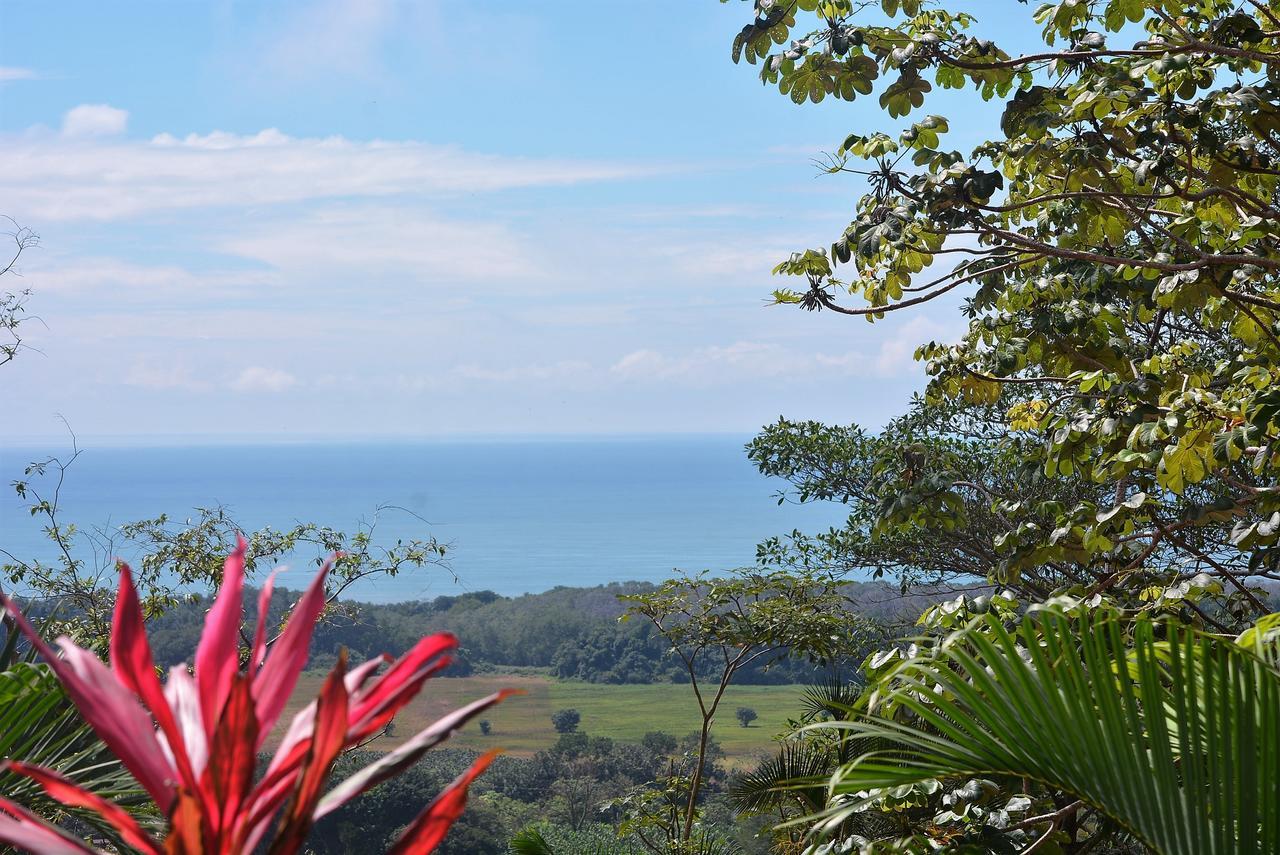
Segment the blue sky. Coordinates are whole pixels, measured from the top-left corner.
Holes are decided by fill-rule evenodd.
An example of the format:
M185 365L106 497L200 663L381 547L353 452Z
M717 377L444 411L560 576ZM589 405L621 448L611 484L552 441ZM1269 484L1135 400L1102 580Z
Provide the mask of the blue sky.
M847 224L859 188L854 180L818 176L810 160L852 131L887 125L873 102L795 106L729 60L729 44L749 12L740 2L397 3L386 0L322 0L312 3L0 3L0 210L42 236L7 287L31 287L30 352L0 371L6 413L0 431L11 439L59 435L61 414L84 437L305 437L750 431L780 415L876 425L900 409L923 376L910 353L921 342L957 334L956 303L877 323L765 306L771 266L793 249L826 244ZM955 146L975 143L992 109L953 95L930 109L952 114Z

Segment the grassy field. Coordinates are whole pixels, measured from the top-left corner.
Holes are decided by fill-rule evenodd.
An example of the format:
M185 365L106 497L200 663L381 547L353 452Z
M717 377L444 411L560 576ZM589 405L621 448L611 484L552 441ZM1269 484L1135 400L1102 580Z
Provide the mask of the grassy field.
M557 736L550 722L551 713L562 708L575 708L581 713L581 732L637 743L647 731L662 730L680 737L696 730L699 722L695 699L690 688L684 685L611 685L555 680L539 676L489 675L429 680L420 696L397 717L394 737L377 739L369 748L385 751L448 711L504 687L522 688L527 694L509 699L486 716L492 723L492 733L486 738L473 721L449 744L476 749L500 747L517 756L527 756L556 742ZM797 716L800 686L742 686L729 688L713 732L726 751L730 765L737 765L770 748L772 736L784 728L788 717ZM324 678L304 674L283 721L287 722L295 711L316 696ZM754 708L760 717L749 728L740 727L734 712L740 705Z

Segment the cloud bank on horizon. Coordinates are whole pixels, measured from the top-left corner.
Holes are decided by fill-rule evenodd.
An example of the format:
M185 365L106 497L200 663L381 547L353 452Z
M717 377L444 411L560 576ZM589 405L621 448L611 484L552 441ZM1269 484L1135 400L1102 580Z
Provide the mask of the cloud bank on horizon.
M763 306L773 264L795 249L825 242L846 223L857 186L834 179L816 180L803 152L836 146L859 112L796 111L723 60L734 17L717 8L672 7L670 39L686 66L655 71L642 45L584 43L584 9L569 4L518 12L485 2L447 16L430 4L326 2L271 9L175 7L151 19L127 8L119 21L86 4L70 28L35 9L16 9L0 40L10 66L0 67L3 212L43 237L7 286L32 288L31 352L4 370L10 437L59 433L58 413L86 435L421 435L475 433L749 431L777 416L880 422L922 384L914 346L956 332L954 306L875 324ZM471 64L491 54L471 41L496 27L514 39L511 54L477 70ZM98 37L106 26L137 61L108 65ZM582 74L606 61L613 75Z

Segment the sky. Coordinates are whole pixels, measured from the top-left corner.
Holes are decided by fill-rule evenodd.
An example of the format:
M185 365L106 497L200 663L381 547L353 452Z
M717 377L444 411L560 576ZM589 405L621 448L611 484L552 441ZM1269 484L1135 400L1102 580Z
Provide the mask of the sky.
M31 288L28 351L0 370L1 436L15 442L61 435L140 441L179 438L224 440L753 431L780 416L877 426L902 409L925 375L911 354L921 342L953 339L964 326L954 301L877 322L767 305L772 267L794 250L828 245L850 220L860 188L856 178L820 176L812 161L851 133L893 126L873 101L796 106L729 59L732 37L749 18L749 5L702 0L410 3L376 0L258 3L5 3L0 19L0 211L41 236L0 289ZM952 113L953 146L977 143L995 112L966 96L948 96L931 109Z

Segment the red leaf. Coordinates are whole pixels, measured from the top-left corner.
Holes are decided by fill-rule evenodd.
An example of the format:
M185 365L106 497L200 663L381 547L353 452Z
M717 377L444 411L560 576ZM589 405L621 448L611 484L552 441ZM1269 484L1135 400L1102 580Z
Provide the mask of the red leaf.
M120 567L121 576L113 616L113 626L110 641L110 662L113 673L121 683L139 696L158 724L167 740L184 783L189 788L194 790L196 786L195 776L183 737L155 671L154 659L145 630L140 604L129 566L121 562Z
M431 725L349 777L327 792L317 807L315 818L319 819L340 807L348 801L381 782L394 777L416 762L429 750L445 740L470 719L510 696L524 693L519 690L502 690L443 716Z
M249 674L254 675L263 662L266 654L266 629L270 602L274 587L274 581L278 571L273 571L266 579L259 593L258 604L258 612L254 639L250 654L248 669Z
M116 804L80 787L56 771L18 761L5 761L0 767L31 779L41 786L50 797L67 806L86 808L95 812L119 832L123 841L134 848L150 855L159 855L161 848L149 835L145 833L132 816Z
M433 851L444 838L452 825L461 815L465 807L469 785L489 765L499 752L495 750L482 755L469 770L457 779L438 796L425 811L414 820L397 839L386 855L424 855Z
M250 681L247 675L237 674L233 678L229 696L211 743L209 757L202 781L205 803L215 815L212 817L215 833L225 836L229 835L252 786L256 758L257 722L250 691Z
M271 847L269 855L289 855L300 849L313 822L314 807L320 797L334 761L343 749L346 741L348 696L345 684L346 655L344 650L326 680L317 703L315 725L310 742L310 748L304 761L293 796L281 822L281 829Z
M243 537L237 536L238 544L236 550L228 556L224 564L222 579L214 605L206 615L204 628L195 656L195 675L199 691L202 716L207 734L211 737L228 694L233 676L238 670L238 637L242 615L242 599L245 556L247 545Z
M0 842L23 849L36 855L95 855L93 850L62 832L49 826L24 808L0 796Z
M332 565L330 561L325 563L290 615L286 627L267 657L262 667L254 676L253 693L258 712L259 746L266 739L292 693L299 675L305 665L314 626L325 605L325 578Z
M169 817L170 831L166 839L164 852L168 855L215 855L215 850L206 847L202 829L204 816L202 808L194 796L185 790L180 790L176 799L174 809Z
M448 665L450 660L443 654L457 648L457 638L449 633L439 633L424 638L390 667L387 672L375 678L367 690L360 694L352 712L354 728L352 739L359 742L379 729L419 692L425 680Z
M13 602L0 593L0 601L36 649L45 659L86 721L135 777L161 808L167 810L173 799L172 780L175 773L165 757L151 718L133 693L121 684L101 661L66 638L59 638L62 657L48 646Z

